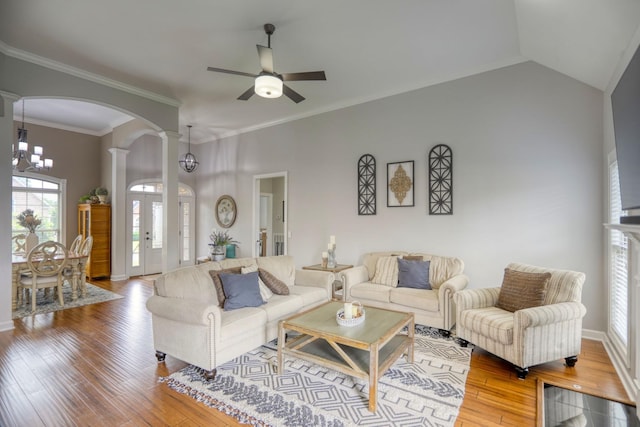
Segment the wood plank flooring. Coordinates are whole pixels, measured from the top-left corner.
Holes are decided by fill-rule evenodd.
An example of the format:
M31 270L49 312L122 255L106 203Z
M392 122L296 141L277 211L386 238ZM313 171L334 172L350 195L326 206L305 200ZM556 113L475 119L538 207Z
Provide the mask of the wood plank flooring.
M150 315L144 305L153 290L148 281L134 279L122 282L92 281L97 285L122 295L123 299L15 320L15 330L0 333L0 426L177 426L239 426L234 419L171 390L156 380L185 367L184 363L168 356L165 363L157 363L154 354ZM582 391L620 400L629 400L601 343L583 339L583 351L575 368L567 368L559 361L532 368L527 380L518 380L509 364L479 349L474 350L463 404L456 425L461 427L478 426L534 426L536 422L536 379L548 379L556 384L581 385Z

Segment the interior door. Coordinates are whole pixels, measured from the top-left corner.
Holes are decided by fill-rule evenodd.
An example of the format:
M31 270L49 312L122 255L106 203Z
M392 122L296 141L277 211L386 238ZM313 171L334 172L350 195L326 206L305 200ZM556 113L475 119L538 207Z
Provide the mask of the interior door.
M286 255L288 250L288 215L285 210L288 205L288 175L286 171L254 176L253 209L253 234L256 238L253 250L253 257L269 255Z

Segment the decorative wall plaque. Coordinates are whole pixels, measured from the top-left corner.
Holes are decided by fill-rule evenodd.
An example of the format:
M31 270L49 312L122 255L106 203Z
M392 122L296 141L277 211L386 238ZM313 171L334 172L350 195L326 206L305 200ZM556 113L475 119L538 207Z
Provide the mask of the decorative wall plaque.
M387 163L387 207L407 207L414 206L414 161L404 161L406 162Z
M453 189L452 180L452 152L451 148L443 144L439 144L431 149L428 156L429 172L429 192L428 196L429 204L429 215L451 215L453 212L453 197L452 193Z
M358 162L358 215L376 215L376 162L374 157L370 154L366 154L361 156Z

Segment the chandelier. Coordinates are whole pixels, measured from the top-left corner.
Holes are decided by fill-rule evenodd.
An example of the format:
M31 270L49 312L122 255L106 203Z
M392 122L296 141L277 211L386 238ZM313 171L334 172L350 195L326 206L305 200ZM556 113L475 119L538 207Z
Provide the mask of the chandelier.
M188 173L190 173L196 170L199 164L195 156L190 151L190 132L192 125L188 125L188 151L179 161L181 168Z
M18 134L17 149L15 144L12 144L12 150L13 154L12 161L13 169L23 172L33 170L38 171L43 169L50 170L53 166L53 159L43 159L43 146L33 146L32 152L29 151L29 145L27 141L27 131L24 126L24 100L23 98L22 115L22 124L20 128L18 128Z

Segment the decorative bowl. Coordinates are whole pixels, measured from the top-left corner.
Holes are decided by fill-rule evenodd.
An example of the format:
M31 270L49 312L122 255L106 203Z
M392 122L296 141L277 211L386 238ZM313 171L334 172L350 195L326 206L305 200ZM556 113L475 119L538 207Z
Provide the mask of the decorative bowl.
M359 312L359 316L348 319L344 319L344 308L340 308L337 312L336 316L336 320L339 325L349 327L356 326L364 322L365 318L365 309L361 308Z

